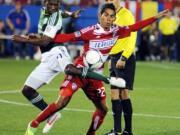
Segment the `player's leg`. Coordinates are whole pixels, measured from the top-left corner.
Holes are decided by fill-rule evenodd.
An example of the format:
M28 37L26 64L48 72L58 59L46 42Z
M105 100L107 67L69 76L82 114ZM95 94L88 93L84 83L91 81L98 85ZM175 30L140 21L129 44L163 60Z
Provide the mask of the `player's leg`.
M121 123L122 111L122 107L120 97L120 93L119 88L115 87L116 86L111 86L111 101L112 105L113 117L113 129L112 129L107 133L104 135L120 134L122 130ZM110 75L112 77L120 77L124 76L119 73L121 75L117 75L116 70L117 70L116 67L117 60L119 59L119 55L116 56L117 55L111 56Z
M58 73L63 72L64 72L65 67L69 64L72 63L69 55L66 48L64 47L54 47L48 52L43 54L42 57L41 63L36 67L26 80L25 85L22 91L23 94L30 102L41 110L43 110L47 107L47 103L44 101L42 97L36 90L45 84L47 84L51 82L51 81Z
M43 110L31 123L31 126L35 128L39 126L38 125L52 115L56 112L62 109L67 105L71 98L70 96L60 96L57 100L57 101L50 104L48 106L45 110L44 108L44 112ZM67 89L62 89L65 90Z
M135 73L135 66L136 68L135 60L135 56L133 55L126 61L126 65L124 71L124 72L126 83L126 89L121 89L121 103L124 116L125 126L125 128L123 132L123 135L132 135L132 116L133 112L132 103L129 95L129 91L132 90L133 90L133 86Z
M43 97L39 94L37 90L44 85L49 83L59 72L57 71L53 71L50 69L48 67L45 63L41 63L41 64L37 66L35 70L30 74L26 81L22 91L23 95L35 106L41 110L45 110L43 109L47 108L48 104L44 101ZM51 128L55 122L61 117L61 114L58 112L57 112L47 119L47 126L50 122Z
M123 135L132 135L132 116L133 110L131 100L129 96L129 91L128 89L124 89L122 90L121 91L121 102L123 110L125 125L124 132L123 130Z
M76 81L79 79L75 80L77 79L70 77L72 79L68 79L68 75L67 77L63 83L61 87L60 94L60 98L58 98L57 102L56 100L56 105L58 108L60 110L66 106L70 100L73 94L74 93L78 90L79 86L78 88L78 84L76 84ZM49 123L48 121L43 129L43 133L45 133L49 132L53 125L54 124L50 121Z
M89 128L87 132L87 135L95 135L96 130L100 127L103 122L105 116L106 116L108 109L106 103L106 96L105 89L103 85L102 81L92 80L88 80L87 84L89 84L83 87L87 89L83 89L84 92L88 98L92 101L96 108L95 112L93 114L92 120Z
M35 119L30 122L26 131L26 133L30 133L27 135L31 134L34 135L34 132L36 132L36 130L40 123L41 123L51 116L58 111L64 108L69 102L73 93L72 90L71 90L68 88L63 88L62 90L61 88L60 95L57 100L57 101L54 102L48 105L48 107L41 112ZM43 130L47 130L49 129L45 129Z
M91 123L87 133L87 135L95 135L95 133L97 130L101 125L102 124L105 117L108 111L107 105L106 104L106 100L104 99L105 100L101 100L93 101L93 102L96 107L96 109L94 113L93 114Z
M31 74L26 81L25 85L26 84L28 86L33 86L31 87L35 90L42 86L43 85L49 83L58 73L63 72L66 66L67 65L71 63L71 59L65 47L53 47L50 52L45 53L42 57L42 62ZM66 99L64 96L60 96L62 97L58 100L59 102L51 104L52 105L47 106L47 105L42 108L42 110L44 110L42 114L38 117L36 118L39 118L39 121L46 119L46 114L48 118L47 123L44 129L43 130L44 133L48 132L51 128L60 115L59 113L54 113L58 110L64 107L64 106L66 103ZM30 101L35 101L35 103L33 102L31 103L35 104L39 103L39 101L38 97L36 96L35 98ZM42 103L41 101L44 99L40 98L40 102ZM39 105L38 107L41 109ZM66 98L69 99L69 97ZM35 94L37 95L37 93ZM36 100L37 98L38 100ZM61 102L62 104L60 104ZM64 105L62 105L63 103ZM50 116L52 117L49 117Z
M37 92L37 88L38 89L44 85L50 82L58 73L59 72L55 72L51 70L43 63L42 63L38 65L29 76L26 81L24 86L22 90L22 94L35 106L41 110L44 110L47 106L48 104L44 101L42 96Z
M122 130L121 120L122 116L122 106L120 96L120 90L113 86L111 86L111 99L112 107L113 117L114 125L113 129L112 129L104 135L114 135L112 134L116 135L121 134Z
M111 86L111 96L112 110L113 114L114 126L114 132L116 133L120 133L122 130L121 124L122 110L121 100L119 96L120 94L120 93L119 89L115 88L116 87Z
M43 99L43 98L36 90L29 86L25 85L22 90L22 94L35 106L41 110L44 110L48 105Z

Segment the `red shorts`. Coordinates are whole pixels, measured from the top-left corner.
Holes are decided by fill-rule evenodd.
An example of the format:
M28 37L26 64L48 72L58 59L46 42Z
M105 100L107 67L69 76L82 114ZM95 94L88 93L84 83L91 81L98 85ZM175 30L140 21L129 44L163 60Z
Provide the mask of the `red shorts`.
M63 93L65 95L71 96L80 88L82 88L84 92L88 98L94 101L99 100L104 100L106 97L105 89L102 81L91 79L84 79L76 76L72 76L68 75L63 82L61 87L59 88L64 91L60 93Z

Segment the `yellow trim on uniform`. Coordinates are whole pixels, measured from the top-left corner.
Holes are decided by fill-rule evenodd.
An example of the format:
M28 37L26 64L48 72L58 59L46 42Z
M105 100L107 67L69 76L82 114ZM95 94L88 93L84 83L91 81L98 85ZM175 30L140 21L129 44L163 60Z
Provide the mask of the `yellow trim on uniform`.
M119 38L113 47L110 52L110 55L117 54L120 52L123 52L122 55L127 58L129 58L134 51L135 49L136 40L137 36L137 32L132 32L130 36L126 38L120 39ZM114 22L116 25L123 26L127 26L135 23L135 21L134 17L131 12L127 9L123 7L116 13L116 21Z

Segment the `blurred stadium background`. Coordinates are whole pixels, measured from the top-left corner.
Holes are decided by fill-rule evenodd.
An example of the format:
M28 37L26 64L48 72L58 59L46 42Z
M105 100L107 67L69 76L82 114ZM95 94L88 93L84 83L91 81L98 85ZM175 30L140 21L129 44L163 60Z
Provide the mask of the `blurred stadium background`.
M169 61L180 61L180 42L178 37L180 37L180 29L179 25L180 19L179 20L180 12L180 0L153 0L155 1L149 0L138 0L134 1L128 0L125 1L121 0L122 5L126 7L132 11L137 21L154 15L158 12L164 9L170 9L172 12L172 18L176 20L177 24L175 32L173 34L175 42L169 48L169 54L166 54L162 44L162 35L158 27L158 23L155 23L149 27L138 32L137 49L136 47L137 60L141 60L146 61L144 60ZM63 32L68 33L73 32L80 29L96 23L98 19L97 16L98 7L102 2L104 0L62 0L62 4L61 8L65 10L73 11L80 8L85 8L85 10L81 15L79 19L72 19L68 18L63 20ZM30 21L30 27L27 33L37 33L37 26L39 18L40 10L41 6L43 5L43 1L39 0L14 0L17 1L21 1L25 10L26 10L29 15ZM0 6L1 11L0 12L0 34L6 34L8 35L13 34L7 24L7 19L9 12L13 9L15 5L13 0L0 0L1 5ZM12 42L7 40L0 40L0 58L13 57L16 59L20 59L16 55L15 48ZM33 59L37 51L38 53L38 48L35 48L29 45L19 48L24 53L22 57L28 59ZM78 42L79 43L69 43L69 47L72 58L79 54L79 50L81 49L82 44ZM166 27L162 29L167 29Z
M137 21L151 16L164 9L170 9L172 12L172 17L177 21L177 28L174 34L175 41L173 45L170 49L170 53L167 57L162 54L164 54L162 46L162 36L157 23L143 30L138 32L138 37L136 50L137 58L137 69L135 83L135 90L132 95L132 98L134 106L134 135L180 135L180 107L179 103L180 95L180 64L178 63L180 60L180 0L127 0L122 2L122 5L126 7L132 11ZM0 135L18 135L24 133L28 122L35 116L38 114L38 110L32 107L20 93L20 89L28 75L38 63L38 60L33 60L41 58L40 57L39 49L30 45L25 46L28 51L26 51L23 57L16 57L13 43L8 40L4 40L0 39L0 120ZM73 100L63 112L62 120L57 123L54 128L49 134L56 135L62 134L71 135L80 135L84 134L89 124L93 107L81 91L79 91L72 100ZM64 28L62 32L69 33L74 31L96 23L98 18L97 17L98 6L103 1L99 0L62 0L63 2L61 9L73 11L80 8L85 8L79 19L63 19ZM17 0L22 2L30 17L30 28L28 33L36 33L38 21L39 19L40 9L43 4L43 0ZM9 13L14 7L14 0L0 0L0 34L11 35L12 33L7 24L6 19ZM49 103L55 100L57 96L59 86L63 78L63 74L61 74L49 85L39 90L48 101ZM68 48L72 57L76 57L80 52L82 46L82 42L75 42L71 43L68 43ZM104 123L98 131L98 135L105 133L112 128L112 118L110 113L106 118ZM109 86L106 86L108 104L110 109L110 96ZM109 75L108 70L106 69L104 74ZM40 130L39 130L38 134L42 134Z

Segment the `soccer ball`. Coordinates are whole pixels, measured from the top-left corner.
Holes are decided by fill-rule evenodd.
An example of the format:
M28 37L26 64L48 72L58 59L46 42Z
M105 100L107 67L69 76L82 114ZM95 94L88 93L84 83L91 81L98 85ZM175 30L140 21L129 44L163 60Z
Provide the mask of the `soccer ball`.
M85 66L86 66L93 70L93 69L97 69L101 67L102 67L103 63L103 59L102 58L103 56L100 51L91 49L92 50L88 50L83 58L83 59Z

